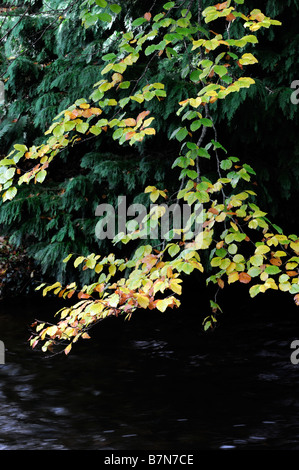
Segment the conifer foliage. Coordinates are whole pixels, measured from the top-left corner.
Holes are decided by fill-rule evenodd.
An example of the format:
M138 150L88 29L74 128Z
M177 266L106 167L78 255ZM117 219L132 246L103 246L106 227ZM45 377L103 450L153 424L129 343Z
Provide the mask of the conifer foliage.
M144 184L143 196L148 202L159 203L132 231L116 233L113 252L74 253L71 249L64 259L64 265L92 274L92 281L83 285L75 281L64 284L59 280L51 284L42 283L39 287L45 297L50 292L63 299L78 298L78 302L57 312L59 319L56 324L37 323L30 341L32 347L41 346L43 351L51 350L59 343L67 355L78 338L88 338L91 327L108 316L125 315L128 319L136 310L145 309L164 311L168 308L179 307L183 281L196 270L218 291L235 282L248 285L251 298L270 289L291 293L299 304L299 238L294 235L288 236L268 219L267 215L257 204L257 195L250 182L255 172L251 166L231 155L219 139L213 113L219 104L255 86L255 81L250 74L250 66L258 63L255 53L261 31L284 26L258 9L249 9L244 0L227 1L202 8L202 1L168 2L159 6L155 4L132 21L122 11L123 4L97 0L87 0L80 5L80 17L85 37L101 29L104 39L99 59L101 63L99 76L88 93L67 104L63 101L43 140L36 137L36 143L17 143L0 162L1 187L3 204L12 204L26 195L26 207L34 199L38 207L51 206L51 198L43 201L53 191L56 212L46 222L49 230L55 230L50 246L61 256L59 245L68 233L75 242L79 233L73 227L74 206L71 210L66 204L77 204L76 190L83 195L76 209L90 214L94 211L95 193L100 175L106 170L106 180L111 193L124 190L128 194L136 195L137 182L124 189L125 176L120 181L113 176L113 156L106 158L99 148L118 150L124 161L117 168L125 174L151 147L158 148L164 139L165 159L158 166L169 165L165 180L156 174L149 185L146 181L152 174L147 170L147 178L139 178L138 185ZM169 206L173 201L195 208L200 204L200 213L193 212L180 230L172 227L160 243L149 243L144 239L150 227L160 227L164 209L160 201ZM204 319L204 329L210 329L217 321L217 313L220 309L216 296L211 302L211 314ZM64 187L57 176L65 170L70 172L68 186ZM77 217L75 226L80 228L91 220L83 214ZM56 77L54 86L61 90L68 74ZM202 228L194 234L193 228L200 220ZM162 125L166 117L171 124L167 130ZM60 164L72 160L72 165ZM38 216L45 217L41 209ZM90 151L90 141L95 147Z

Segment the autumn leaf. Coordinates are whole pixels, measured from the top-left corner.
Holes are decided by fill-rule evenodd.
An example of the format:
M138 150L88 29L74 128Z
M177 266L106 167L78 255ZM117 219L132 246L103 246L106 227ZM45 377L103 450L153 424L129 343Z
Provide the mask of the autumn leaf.
M70 352L72 348L72 343L70 344L66 347L64 351L66 356L67 355L70 353Z
M216 209L212 207L207 211L213 214L218 215L219 213L220 212ZM222 244L223 246L223 243Z
M153 128L145 128L143 132L148 135L154 135L156 134L156 130Z
M137 117L136 120L137 124L140 120L143 120L146 116L150 114L150 111L145 111L141 112Z
M215 5L216 10L220 11L225 9L226 8L227 8L228 1L226 1L222 3L217 3L219 4Z
M148 12L144 14L144 18L148 21L150 21L152 16L150 12Z
M146 309L147 308L149 304L149 300L148 296L140 294L135 294L134 297L135 297L137 301L139 306L142 308Z
M294 241L290 243L290 247L294 250L296 254L299 254L299 240L295 240L297 241Z
M127 127L134 127L136 126L136 122L135 119L131 118L126 118L128 119L124 119L126 120L124 121Z
M250 283L251 279L252 279L250 275L244 272L243 272L239 274L239 281L242 283L246 284Z
M275 266L281 266L282 264L282 260L279 258L271 258L270 261L271 264Z
M172 291L179 295L181 295L182 291L182 286L179 284L183 281L180 279L171 279L170 283L169 281L169 286Z
M88 333L83 333L82 336L83 339L90 339L90 335L89 337Z
M239 280L239 274L238 272L234 272L230 274L229 273L228 279L228 283L230 284L235 282Z
M297 276L298 274L298 272L296 271L286 271L286 274L291 277Z
M126 140L130 140L136 133L135 131L131 131L131 132L126 133L125 138Z
M158 259L157 256L150 254L149 254L141 260L145 265L148 270L149 270L156 264Z
M81 299L89 299L90 297L91 296L82 292L79 292L78 294L78 298Z
M231 12L230 14L226 16L226 20L230 22L235 20L236 18Z

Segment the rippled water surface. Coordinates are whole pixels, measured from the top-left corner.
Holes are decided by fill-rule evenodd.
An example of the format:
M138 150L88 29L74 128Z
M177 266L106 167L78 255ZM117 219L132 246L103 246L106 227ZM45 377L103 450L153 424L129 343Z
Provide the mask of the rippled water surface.
M292 309L271 314L267 311L246 311L247 306L240 306L240 312L227 317L214 334L202 336L196 323L176 319L171 323L171 313L159 320L133 321L125 324L120 320L115 320L100 327L92 340L85 340L67 357L61 355L50 358L29 349L27 340L29 336L28 326L37 318L42 319L47 310L56 309L47 302L37 306L28 301L16 301L0 304L0 338L6 345L6 364L0 368L0 450L112 449L116 450L209 449L231 448L242 449L299 449L299 365L293 365L290 360L290 343L299 337L299 318Z

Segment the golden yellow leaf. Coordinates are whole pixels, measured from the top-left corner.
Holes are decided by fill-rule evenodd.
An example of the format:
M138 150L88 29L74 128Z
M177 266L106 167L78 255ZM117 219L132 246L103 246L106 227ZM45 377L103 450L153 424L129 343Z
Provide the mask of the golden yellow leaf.
M229 274L228 279L228 283L230 284L235 282L239 280L239 273L237 272L231 272L233 273Z

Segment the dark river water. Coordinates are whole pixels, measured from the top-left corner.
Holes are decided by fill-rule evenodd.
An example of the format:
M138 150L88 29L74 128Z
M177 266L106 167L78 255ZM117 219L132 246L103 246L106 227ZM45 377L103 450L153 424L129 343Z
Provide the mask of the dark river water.
M28 299L0 303L0 338L6 346L6 364L0 367L0 450L134 450L266 449L299 449L299 366L291 363L291 342L299 337L299 313L289 300L282 306L272 298L272 304L245 301L223 316L220 327L211 334L204 334L199 330L200 323L182 313L180 317L172 312L146 318L144 312L128 323L120 319L104 322L98 326L91 340L82 341L68 356L60 355L51 358L30 349L28 344L29 326L36 318L43 319L56 309L49 300L38 303Z

